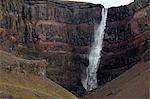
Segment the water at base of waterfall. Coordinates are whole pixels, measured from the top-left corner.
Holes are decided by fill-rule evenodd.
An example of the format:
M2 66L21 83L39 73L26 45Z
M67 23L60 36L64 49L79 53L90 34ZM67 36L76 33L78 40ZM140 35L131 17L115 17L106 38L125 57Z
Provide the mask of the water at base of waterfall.
M90 91L98 87L97 80L97 71L99 67L99 63L101 56L102 45L104 36L104 32L106 25L107 17L108 9L104 8L103 8L101 13L102 17L101 22L96 31L95 32L94 37L94 41L92 45L91 51L89 55L89 65L86 69L86 73L81 79L81 80L83 87L87 90L85 91Z

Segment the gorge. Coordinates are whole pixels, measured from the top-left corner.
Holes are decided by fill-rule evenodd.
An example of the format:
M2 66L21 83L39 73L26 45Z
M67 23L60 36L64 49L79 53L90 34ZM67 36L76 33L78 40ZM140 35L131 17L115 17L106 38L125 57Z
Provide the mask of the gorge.
M12 72L17 74L32 74L45 77L51 80L60 85L69 91L77 96L82 96L87 93L85 89L90 90L97 87L97 89L107 83L118 77L131 68L140 63L149 62L150 58L150 5L149 0L136 0L128 5L117 7L111 7L103 14L104 6L100 4L96 4L88 3L57 0L0 0L0 50L5 51L14 55L22 59L15 58L10 64L5 65L7 62L0 64L0 70ZM90 61L95 53L95 50L98 55L96 55L96 60L95 65L92 71L94 71L94 75L91 81L87 81L86 71L85 71L88 67L92 66ZM101 45L103 45L103 47L96 49L91 50L93 43L95 47L96 46L93 42L97 42ZM100 36L95 33L104 33L105 31L105 35L101 34L101 38L103 39L103 43L99 41L102 39L94 39ZM93 83L93 86L87 86L87 84L82 85L83 82ZM105 19L107 15L107 21L105 27ZM85 79L81 79L84 74ZM104 21L103 25L100 24ZM7 60L11 62L11 59ZM45 66L41 66L42 63ZM106 12L108 12L106 16Z
M92 45L91 51L89 55L89 65L86 69L85 72L86 70L86 74L83 74L83 78L81 78L82 83L84 87L87 91L90 91L97 88L98 87L97 80L97 71L99 67L99 63L101 56L102 45L104 36L104 32L106 24L107 19L107 15L108 9L104 8L102 10L101 16L102 14L102 18L100 24L96 30L95 29L94 37L94 41Z

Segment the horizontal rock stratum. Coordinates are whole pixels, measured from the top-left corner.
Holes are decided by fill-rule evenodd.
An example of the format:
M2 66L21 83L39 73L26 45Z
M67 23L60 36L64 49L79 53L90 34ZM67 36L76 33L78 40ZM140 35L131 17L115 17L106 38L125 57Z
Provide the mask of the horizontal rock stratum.
M41 60L45 59L48 63L46 70L46 76L67 89L76 95L80 95L84 93L84 90L81 84L81 73L88 65L88 56L92 43L94 39L94 29L97 27L101 20L101 11L104 5L97 5L89 3L74 2L51 0L1 0L0 3L0 43L0 49L16 54L20 57L30 60ZM108 9L108 16L102 53L102 58L100 63L100 67L98 71L98 80L99 86L117 77L136 64L141 62L145 62L150 60L150 39L149 41L150 35L150 9L149 0L135 0L134 2L128 5L117 7L113 7Z
M10 73L24 74L24 75L28 74L40 76L46 76L46 68L47 64L46 61L42 60L29 60L17 57L11 54L4 51L0 50L0 71L4 71Z

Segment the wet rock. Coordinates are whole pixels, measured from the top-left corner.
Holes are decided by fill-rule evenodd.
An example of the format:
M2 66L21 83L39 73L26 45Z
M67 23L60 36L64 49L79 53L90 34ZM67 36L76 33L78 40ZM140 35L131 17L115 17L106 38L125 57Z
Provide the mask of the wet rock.
M0 33L1 41L1 49L12 52L21 56L27 59L44 59L48 61L48 66L46 72L47 77L58 83L70 91L76 94L76 95L80 95L84 90L81 84L81 75L82 69L88 66L88 55L90 51L90 48L94 39L94 32L97 26L101 20L101 9L104 7L101 5L97 5L89 3L71 2L67 1L45 0L0 0L0 13L2 13L2 16L0 16L0 28L1 34ZM113 79L118 76L125 71L130 68L135 64L142 61L149 61L148 54L147 54L150 47L149 45L150 19L150 13L149 0L135 0L135 2L125 6L109 8L108 13L107 26L105 32L105 36L103 44L102 57L100 67L98 71L98 81L99 85L103 84ZM12 38L18 39L11 43Z

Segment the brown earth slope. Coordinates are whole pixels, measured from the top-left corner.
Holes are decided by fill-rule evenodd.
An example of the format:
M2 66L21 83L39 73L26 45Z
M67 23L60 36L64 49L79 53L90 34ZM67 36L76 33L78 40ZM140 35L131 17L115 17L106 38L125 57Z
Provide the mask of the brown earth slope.
M45 73L46 77L52 80L58 84L62 86L71 92L78 96L82 95L85 91L81 83L81 76L85 70L89 63L88 56L91 49L92 43L94 40L94 32L97 26L101 20L101 11L103 6L99 4L97 5L89 3L74 2L70 2L61 0L0 0L0 49L6 51L14 53L26 59L33 60L37 60L39 59L47 61L48 65ZM104 39L102 52L102 56L97 74L98 84L100 86L114 79L136 64L140 62L145 62L150 60L150 16L150 5L149 0L135 0L131 4L118 7L113 7L108 9L107 25L106 26Z
M150 97L150 90L149 73L150 67L149 69L150 63L150 61L142 63L141 63L134 66L129 70L117 78L113 80L107 84L101 87L90 94L85 96L85 97L82 98L89 99L149 99Z
M40 77L31 75L18 75L11 73L0 72L0 99L77 99L77 97L76 97L60 86L53 82L45 78ZM13 97L15 98L10 98Z
M17 57L9 53L2 51L0 51L0 99L55 99L77 99L77 97L76 97L72 94L57 84L48 79L42 75L39 75L40 72L43 71L41 67L43 66L44 67L46 66L45 63L39 60L28 60Z

